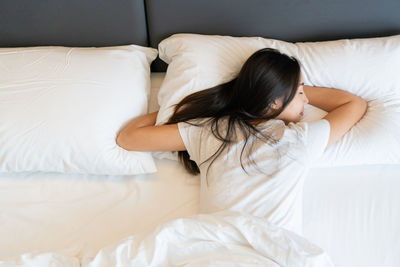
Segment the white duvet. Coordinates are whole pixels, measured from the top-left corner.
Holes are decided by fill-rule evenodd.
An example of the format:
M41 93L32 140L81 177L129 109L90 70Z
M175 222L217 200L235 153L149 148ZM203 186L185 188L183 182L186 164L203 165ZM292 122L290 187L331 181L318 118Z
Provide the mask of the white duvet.
M212 214L201 214L168 221L149 231L134 235L100 250L94 258L84 257L70 257L55 253L24 254L17 258L4 262L0 262L0 266L84 266L88 267L113 266L275 266L313 266L317 267L334 266L328 255L321 249L300 236L271 224L260 218L248 215L225 211Z

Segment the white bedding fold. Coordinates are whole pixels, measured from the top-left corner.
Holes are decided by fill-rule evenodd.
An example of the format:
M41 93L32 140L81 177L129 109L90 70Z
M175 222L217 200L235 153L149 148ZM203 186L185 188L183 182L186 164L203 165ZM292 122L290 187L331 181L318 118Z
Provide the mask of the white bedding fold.
M137 234L104 248L93 258L70 258L54 253L48 253L33 255L25 254L11 262L0 262L0 266L48 266L79 266L79 260L82 267L125 266L272 266L293 266L322 267L334 266L328 255L321 249L300 236L271 224L260 218L248 215L225 211L212 214L201 214L168 221L160 225L153 230Z

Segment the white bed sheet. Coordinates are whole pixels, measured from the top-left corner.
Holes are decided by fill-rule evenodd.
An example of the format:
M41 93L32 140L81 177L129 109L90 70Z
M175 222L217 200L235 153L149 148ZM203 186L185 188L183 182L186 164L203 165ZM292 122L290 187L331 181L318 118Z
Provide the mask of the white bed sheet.
M375 267L400 267L400 164L398 165L373 165L326 168L319 168L311 169L309 174L305 181L303 199L304 205L303 209L304 215L304 236L310 241L318 245L327 252L338 266L348 267L352 266Z
M93 255L100 249L111 243L138 232L151 229L163 221L197 213L198 209L199 188L198 180L186 172L178 163L167 160L156 160L157 173L137 176L110 176L74 175L51 173L40 173L0 174L0 259L5 260L29 252L44 252L48 251L60 253L70 256L77 256L82 254Z
M93 256L102 248L127 236L153 228L160 223L170 219L196 214L199 207L199 184L198 177L189 175L179 163L174 161L155 159L159 171L154 174L135 176L106 176L72 175L52 173L42 173L0 174L0 260L11 259L23 253L54 252L74 257ZM305 237L325 250L339 267L371 266L390 267L400 266L400 196L397 192L400 187L400 165L354 166L312 169L306 179L304 190L304 233ZM149 112L157 110L157 93L165 73L153 73Z

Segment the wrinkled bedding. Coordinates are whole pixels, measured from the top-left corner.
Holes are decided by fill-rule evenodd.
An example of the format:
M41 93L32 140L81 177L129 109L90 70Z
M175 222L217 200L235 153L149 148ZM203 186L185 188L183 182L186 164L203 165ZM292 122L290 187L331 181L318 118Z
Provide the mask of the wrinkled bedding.
M68 257L54 253L32 254L27 254L8 262L0 263L0 267L9 264L16 266L34 265L39 266L85 266L89 267L112 266L269 266L273 267L284 266L305 266L309 267L334 266L328 255L322 250L305 239L293 233L270 224L259 218L248 215L230 212L222 212L214 214L201 214L169 221L160 225L153 230L134 235L100 250L93 259L84 257L80 259L73 257Z

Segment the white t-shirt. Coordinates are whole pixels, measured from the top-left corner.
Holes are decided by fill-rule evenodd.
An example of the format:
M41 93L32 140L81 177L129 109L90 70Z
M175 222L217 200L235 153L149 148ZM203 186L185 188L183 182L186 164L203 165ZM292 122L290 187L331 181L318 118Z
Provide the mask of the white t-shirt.
M303 122L286 124L281 120L270 120L256 126L265 135L274 137L278 142L273 144L257 139L253 136L248 140L247 148L243 153L242 162L248 174L241 168L240 157L244 142L238 133L237 141L214 160L206 175L211 160L200 164L214 154L221 144L221 141L214 137L209 126L202 127L191 125L185 122L178 123L178 128L191 160L195 161L200 170L201 187L200 202L200 213L211 213L227 209L246 213L265 218L275 224L302 235L302 195L304 179L313 160L321 156L327 145L330 132L330 126L327 120L324 119L312 122ZM253 145L251 156L261 173L252 164L248 156L251 145ZM226 126L226 120L224 120L222 126ZM198 122L202 120L194 120L190 122Z

